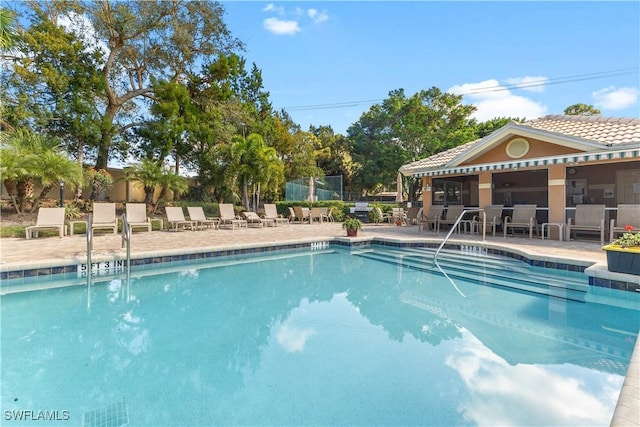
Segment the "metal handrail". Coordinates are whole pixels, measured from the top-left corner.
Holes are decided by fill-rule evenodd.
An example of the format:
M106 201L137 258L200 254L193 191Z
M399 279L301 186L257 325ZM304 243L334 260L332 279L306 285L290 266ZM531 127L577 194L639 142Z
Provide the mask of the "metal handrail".
M91 260L92 250L93 235L92 224L92 215L90 212L87 216L86 236L87 242L87 259L86 263L87 269L87 308L90 313L91 307L91 296L92 274L92 258Z
M482 216L483 220L483 241L486 240L486 215L483 208L474 208L472 209L467 209L463 210L461 214L460 214L444 239L441 243L436 252L434 256L434 261L436 260L438 255L444 246L447 241L459 225L462 219L467 213L474 212L480 212Z
M92 214L88 212L87 219L86 233L87 245L87 265L88 271L90 274L91 264L91 256L93 240L92 219Z
M486 214L483 208L476 208L472 209L467 209L463 210L456 220L446 236L441 243L436 251L434 255L434 264L438 269L450 282L455 289L462 297L466 297L463 292L459 289L455 283L442 268L438 263L437 259L438 255L450 237L459 225L465 215L470 212L480 212L482 217L483 229L483 242L486 238Z
M131 228L127 220L126 214L123 213L121 217L123 226L122 227L122 247L124 247L126 241L126 245L127 277L127 283L130 277L131 243Z

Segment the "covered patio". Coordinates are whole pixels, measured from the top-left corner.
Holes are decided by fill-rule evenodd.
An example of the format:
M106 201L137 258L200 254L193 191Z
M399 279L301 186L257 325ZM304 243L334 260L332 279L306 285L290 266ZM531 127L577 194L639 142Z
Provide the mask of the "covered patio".
M576 206L583 204L601 204L606 206L605 224L616 218L617 206L621 204L640 204L640 120L588 116L548 116L522 124L510 123L484 138L400 167L400 172L407 176L422 179L422 204L426 211L433 205L463 205L467 207L481 207L501 203L504 207L503 216L509 216L514 205L537 204L536 218L539 224L550 223L564 224L575 215ZM558 237L558 230L553 229L554 237Z

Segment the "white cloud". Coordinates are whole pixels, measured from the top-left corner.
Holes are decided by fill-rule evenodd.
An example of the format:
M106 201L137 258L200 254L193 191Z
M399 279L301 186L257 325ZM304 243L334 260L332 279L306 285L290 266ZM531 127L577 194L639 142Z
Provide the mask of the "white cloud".
M276 337L279 344L289 353L294 353L303 351L307 340L312 336L316 334L316 331L312 328L292 328L287 325L283 325L278 331Z
M262 10L266 12L275 12L280 15L284 15L284 8L280 6L276 6L272 3L270 3L266 5Z
M531 119L541 117L547 114L547 107L527 97L515 95L503 86L495 79L491 79L477 83L466 83L451 87L447 92L463 95L463 101L474 105L478 108L472 115L473 118L481 122L500 117L513 117Z
M595 99L596 105L598 107L609 110L621 110L632 106L638 102L639 93L637 88L628 87L616 88L613 86L609 86L592 93L593 98Z
M301 31L297 21L293 21L281 20L277 18L266 18L263 23L264 27L270 32L280 35L289 35L294 34Z
M93 25L87 16L72 12L68 15L60 15L58 18L58 24L66 31L75 35L82 40L87 47L87 51L94 49L99 49L105 57L109 55L109 49L107 44L103 41L98 39L96 35L96 31Z
M321 23L327 21L329 18L328 14L324 11L320 12L316 9L310 8L312 9L308 9L307 14L315 23Z
M604 425L608 424L624 379L622 376L592 371L575 365L571 368L569 363L563 365L564 374L559 374L553 364L532 364L520 363L512 365L486 347L466 330L462 330L461 345L452 351L446 362L451 367L458 372L468 391L461 400L459 410L470 424L479 425Z
M548 79L546 77L538 76L524 76L526 77L510 78L505 81L510 85L516 86L516 88L532 92L537 92L539 93L544 92L544 86L547 82Z

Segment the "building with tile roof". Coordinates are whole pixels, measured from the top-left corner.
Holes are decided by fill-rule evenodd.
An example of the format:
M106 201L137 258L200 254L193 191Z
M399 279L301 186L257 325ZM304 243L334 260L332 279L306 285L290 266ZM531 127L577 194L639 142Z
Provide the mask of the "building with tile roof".
M537 204L539 222L564 223L575 214L575 207L580 204L605 204L607 211L607 221L614 219L617 204L640 204L640 119L615 117L550 115L523 123L512 122L485 137L402 166L399 171L404 175L422 180L422 201L425 211L432 205L444 205L463 204L470 207L481 207L494 204L503 204L507 215L514 204Z

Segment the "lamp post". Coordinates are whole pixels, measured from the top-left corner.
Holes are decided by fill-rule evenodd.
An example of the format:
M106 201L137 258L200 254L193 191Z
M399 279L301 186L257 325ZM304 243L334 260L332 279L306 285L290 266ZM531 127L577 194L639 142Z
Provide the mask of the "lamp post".
M64 192L65 182L62 180L60 180L59 183L60 190L59 201L59 205L60 207L64 207Z

